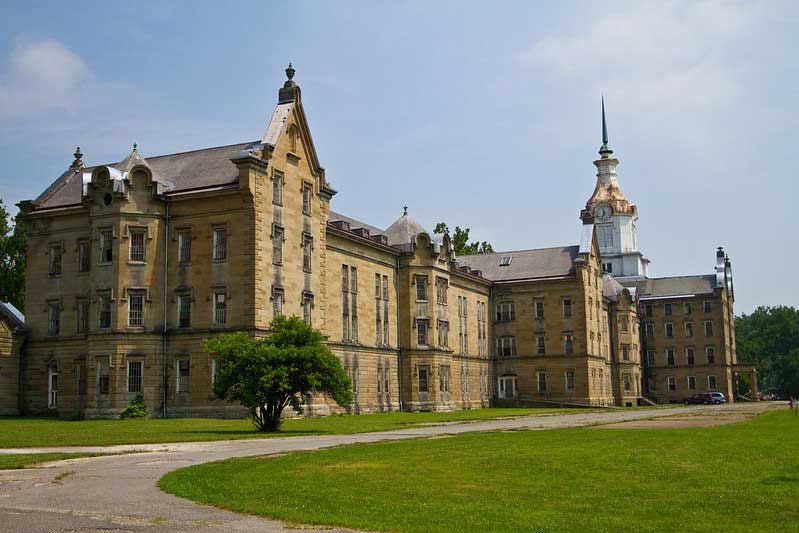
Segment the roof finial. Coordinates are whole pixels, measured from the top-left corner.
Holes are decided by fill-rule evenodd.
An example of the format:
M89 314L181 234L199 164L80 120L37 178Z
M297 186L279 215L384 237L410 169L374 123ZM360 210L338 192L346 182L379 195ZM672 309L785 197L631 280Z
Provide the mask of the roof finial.
M293 80L296 71L293 67L291 62L290 62L287 69L285 70L288 80Z
M407 215L408 213L408 207L409 206L405 205L403 207L403 215Z
M76 150L73 155L75 158L70 168L78 168L83 167L82 156L83 155L80 150L80 147L76 147Z
M605 113L604 100L604 96L602 96L602 102L601 106L602 112L602 144L598 153L604 157L613 153L613 152L608 145L608 137L606 121Z
M136 152L137 150L137 144L135 141L133 144L133 151Z

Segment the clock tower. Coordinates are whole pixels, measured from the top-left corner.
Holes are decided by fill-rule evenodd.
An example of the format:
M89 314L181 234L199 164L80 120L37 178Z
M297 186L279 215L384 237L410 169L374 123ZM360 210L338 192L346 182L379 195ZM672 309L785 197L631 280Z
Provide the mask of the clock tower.
M580 217L584 224L595 224L603 268L609 274L615 277L646 277L648 261L638 249L636 224L638 219L637 207L626 199L618 183L616 170L620 160L612 156L613 152L609 147L604 105L604 99L602 105L602 144L599 151L600 158L593 163L598 169L596 186L584 209L580 212Z

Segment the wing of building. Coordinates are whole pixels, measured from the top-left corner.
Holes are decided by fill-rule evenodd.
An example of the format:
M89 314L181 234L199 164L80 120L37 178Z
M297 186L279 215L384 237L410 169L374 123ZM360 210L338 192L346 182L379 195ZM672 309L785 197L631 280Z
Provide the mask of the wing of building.
M291 65L261 139L176 154L147 156L135 146L121 161L87 165L79 148L68 168L35 200L20 203L27 219L28 241L24 362L19 383L21 411L28 413L55 412L62 416L114 417L140 393L151 412L166 416L242 416L241 407L210 398L217 365L201 347L203 339L233 330L268 336L271 319L280 314L299 315L322 332L354 382L354 413L397 410L441 410L514 404L632 405L650 394L667 401L693 388L665 395L667 371L641 360L641 353L670 349L638 334L660 315L638 317L680 284L646 278L648 260L638 251L635 233L637 210L621 193L606 141L602 149L596 190L583 211L581 241L573 246L456 257L449 236L431 233L405 211L385 230L330 210L335 192L318 158ZM732 333L732 283L727 259L722 283L706 294L690 283L692 298L716 302L696 331L699 336L707 320L714 321L713 338ZM718 342L715 354L719 371L713 387L731 393L735 342ZM325 414L334 409L323 397L307 396L308 414ZM696 376L711 383L708 372Z

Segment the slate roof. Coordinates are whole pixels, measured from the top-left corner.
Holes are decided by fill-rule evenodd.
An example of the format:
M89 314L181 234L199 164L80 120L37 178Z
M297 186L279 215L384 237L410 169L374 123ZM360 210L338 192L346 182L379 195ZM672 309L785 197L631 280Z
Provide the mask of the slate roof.
M329 217L329 222L344 221L350 223L350 229L353 230L359 228L363 228L368 230L371 236L380 235L384 234L384 230L378 228L336 212L331 211Z
M472 269L482 271L482 277L496 282L537 278L558 277L573 275L575 271L573 263L579 253L579 245L539 249L512 251L497 253L460 256L456 259L459 265L468 266ZM506 266L499 266L503 255L512 257L510 264Z
M621 280L620 283L625 286L632 287L636 287L640 298L649 298L678 296L700 294L713 294L716 286L716 279L715 275L694 275L690 276L682 276L658 278L647 278L635 280Z
M6 316L15 327L21 328L25 328L25 318L21 311L18 310L14 305L9 302L0 301L0 315Z
M388 239L388 243L393 246L412 243L415 236L421 233L425 233L433 237L433 233L428 231L409 215L405 213L383 232Z
M162 180L171 182L170 193L235 183L238 181L238 170L230 159L239 154L240 151L260 146L260 140L242 143L146 158L146 162L154 174ZM129 162L129 157L120 162L81 168L77 173L72 168L63 174L34 201L42 208L51 208L81 204L82 174L91 171L98 166L107 166L119 168Z

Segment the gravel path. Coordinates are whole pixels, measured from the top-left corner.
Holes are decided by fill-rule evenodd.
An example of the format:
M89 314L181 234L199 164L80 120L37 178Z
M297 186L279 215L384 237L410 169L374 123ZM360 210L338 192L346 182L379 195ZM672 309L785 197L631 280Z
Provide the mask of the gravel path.
M702 407L681 407L645 410L622 410L507 418L372 433L166 444L124 445L126 446L0 449L0 453L83 452L119 453L133 450L145 453L57 461L41 468L6 471L0 471L0 530L37 532L141 531L153 532L196 531L288 531L287 526L277 521L242 515L195 503L161 492L156 486L158 479L174 469L221 459L318 449L349 444L428 437L469 432L523 429L548 429L617 423L626 421L705 413L712 414L753 413L783 406L773 403L758 403Z

